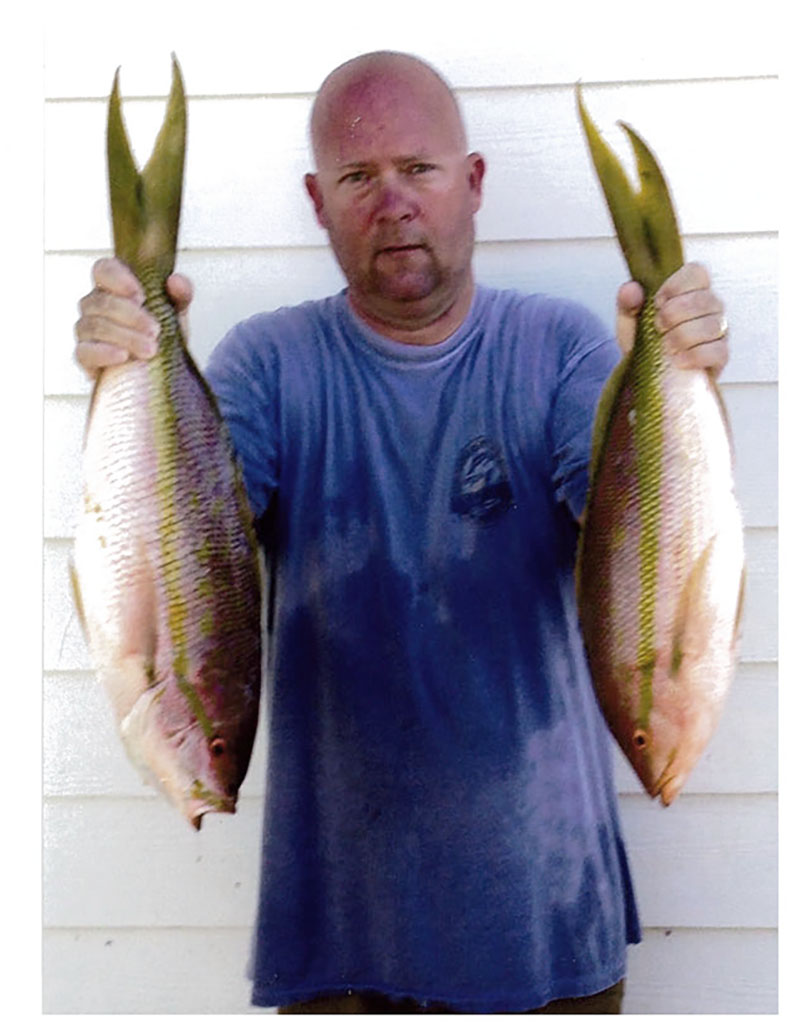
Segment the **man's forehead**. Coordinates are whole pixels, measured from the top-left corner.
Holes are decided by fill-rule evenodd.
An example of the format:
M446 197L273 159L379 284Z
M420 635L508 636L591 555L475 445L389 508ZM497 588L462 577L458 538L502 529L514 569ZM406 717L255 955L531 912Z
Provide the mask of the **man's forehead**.
M435 146L437 139L448 147L453 140L461 150L465 145L460 115L455 100L446 84L429 68L420 62L393 55L363 62L355 61L335 71L323 84L312 111L312 140L318 159L320 150L353 153L353 149L378 147L395 152L413 152Z
M409 166L421 161L431 161L437 157L430 148L421 148L415 151L378 156L374 155L357 158L342 154L338 156L330 156L328 163L339 171L359 170L372 168L385 163L401 168Z

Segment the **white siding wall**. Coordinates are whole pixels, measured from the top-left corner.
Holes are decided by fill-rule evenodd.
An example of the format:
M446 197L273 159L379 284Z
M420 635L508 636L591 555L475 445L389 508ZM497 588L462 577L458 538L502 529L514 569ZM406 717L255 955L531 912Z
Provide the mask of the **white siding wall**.
M119 746L102 693L92 677L70 598L66 570L79 487L79 451L89 387L71 360L76 301L87 289L91 263L109 249L103 143L106 94L118 63L133 143L147 153L162 115L172 48L181 60L189 95L189 149L179 268L193 278L192 347L201 364L225 329L245 314L337 290L342 281L300 188L307 166L305 126L313 91L329 68L358 52L379 47L412 50L436 64L458 89L474 146L486 155L489 169L476 258L479 277L487 283L581 298L610 322L624 270L588 160L574 111L573 83L583 79L590 110L615 144L623 144L612 123L622 117L641 131L664 163L676 198L689 257L708 263L728 307L734 353L722 381L735 432L740 493L746 518L749 579L741 664L722 726L679 801L666 812L643 796L621 756L617 762L621 805L645 930L644 943L631 951L627 1013L768 1013L777 1010L777 196L771 177L777 161L775 19L767 2L754 20L721 4L672 2L653 11L653 27L635 35L643 7L615 0L584 10L581 4L541 5L494 1L479 8L410 0L389 14L347 26L349 6L227 3L208 19L201 5L161 4L156 18L138 4L106 28L106 6L81 2L54 6L46 18L44 529L44 1003L46 1012L247 1012L250 993L244 972L255 901L263 771L262 735L236 817L209 817L198 835L138 780ZM534 8L563 7L542 17Z

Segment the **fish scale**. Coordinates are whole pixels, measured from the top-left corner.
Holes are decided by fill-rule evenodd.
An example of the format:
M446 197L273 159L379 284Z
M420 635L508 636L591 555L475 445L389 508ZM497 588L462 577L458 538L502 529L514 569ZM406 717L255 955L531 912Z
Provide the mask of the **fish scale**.
M111 700L126 750L147 779L166 794L197 829L206 812L234 812L238 790L249 765L257 721L261 675L261 590L257 546L242 479L227 432L211 392L186 349L177 315L166 293L165 280L173 267L182 182L185 117L183 87L176 61L166 118L149 162L140 175L135 168L119 110L117 77L109 104L109 177L115 252L136 274L145 292L145 307L159 322L159 347L155 357L106 368L98 376L90 405L84 449L84 511L76 528L73 582L93 664Z

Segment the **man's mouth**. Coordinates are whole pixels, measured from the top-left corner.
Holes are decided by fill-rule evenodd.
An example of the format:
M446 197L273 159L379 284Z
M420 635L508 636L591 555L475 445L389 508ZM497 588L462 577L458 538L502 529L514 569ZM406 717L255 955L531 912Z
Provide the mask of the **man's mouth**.
M403 244L401 245L393 245L385 246L379 249L378 250L377 254L385 253L392 254L396 254L425 249L423 244Z

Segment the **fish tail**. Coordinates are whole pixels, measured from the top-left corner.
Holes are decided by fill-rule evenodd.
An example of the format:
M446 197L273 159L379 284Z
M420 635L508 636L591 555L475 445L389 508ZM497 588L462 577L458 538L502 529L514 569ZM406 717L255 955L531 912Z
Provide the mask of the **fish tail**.
M174 267L181 205L185 151L186 123L185 93L179 64L172 54L172 83L165 116L151 155L141 173L136 167L122 115L119 87L119 68L115 75L109 102L107 125L107 152L110 202L115 254L139 276L147 270L154 270L163 282Z
M633 279L642 284L648 294L654 294L662 282L683 264L683 255L677 220L664 176L652 152L629 125L619 123L629 138L636 158L640 184L638 192L631 184L618 158L605 142L587 112L579 83L576 88L578 110L595 170L606 200L621 248Z

